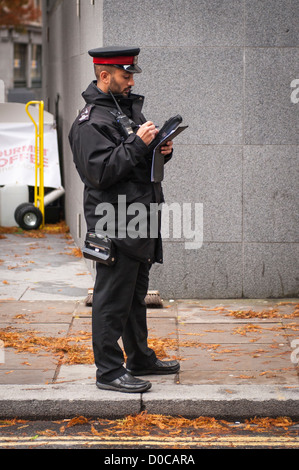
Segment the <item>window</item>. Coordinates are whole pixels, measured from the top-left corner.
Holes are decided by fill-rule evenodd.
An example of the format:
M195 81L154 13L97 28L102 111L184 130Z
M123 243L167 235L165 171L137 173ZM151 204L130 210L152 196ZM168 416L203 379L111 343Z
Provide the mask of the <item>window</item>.
M26 87L27 83L27 44L15 43L14 46L14 86L17 87Z
M30 47L32 47L31 56L31 86L35 88L38 87L39 89L42 85L42 49L41 45L34 44Z
M18 88L22 88L26 87L31 88L42 88L42 46L38 44L30 44L14 43L14 87Z

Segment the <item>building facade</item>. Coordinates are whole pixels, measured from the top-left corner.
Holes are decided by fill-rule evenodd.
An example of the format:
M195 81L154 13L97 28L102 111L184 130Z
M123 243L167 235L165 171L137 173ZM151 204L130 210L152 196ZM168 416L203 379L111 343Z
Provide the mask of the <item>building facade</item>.
M33 22L33 21L18 27L8 26L0 26L0 79L4 82L5 92L5 101L26 103L31 100L40 100L42 97L42 19L40 15L40 18ZM33 0L32 3L35 8L41 9L41 0Z
M135 77L135 92L146 95L144 115L160 126L172 115L181 114L188 129L175 139L173 160L167 164L164 181L166 229L164 233L164 266L154 265L151 274L151 288L159 290L164 298L235 298L290 297L298 295L298 179L299 129L299 4L297 0L162 0L43 0L44 97L48 111L57 114L59 119L60 141L63 158L63 175L66 192L66 218L76 242L81 247L85 232L82 203L82 186L73 164L67 136L73 121L84 104L81 93L94 78L92 61L87 52L90 48L112 45L141 46L139 63L144 72ZM167 230L168 215L171 228Z

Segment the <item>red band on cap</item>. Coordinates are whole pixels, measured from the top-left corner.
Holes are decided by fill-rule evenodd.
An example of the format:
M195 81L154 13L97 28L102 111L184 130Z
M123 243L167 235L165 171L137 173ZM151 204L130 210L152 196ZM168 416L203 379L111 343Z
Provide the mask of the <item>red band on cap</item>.
M96 64L103 64L108 65L106 64L115 65L133 65L134 61L134 56L118 56L114 57L94 57L93 59L93 63Z

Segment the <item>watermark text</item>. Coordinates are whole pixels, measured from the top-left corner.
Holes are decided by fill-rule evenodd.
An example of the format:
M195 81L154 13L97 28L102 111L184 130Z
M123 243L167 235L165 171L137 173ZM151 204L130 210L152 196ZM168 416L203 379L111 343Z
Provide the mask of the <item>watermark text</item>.
M118 204L104 203L98 204L95 211L95 215L99 216L95 229L99 233L104 234L113 239L117 236L119 238L157 238L160 230L163 239L181 239L185 241L185 249L200 249L203 243L203 203L182 203L174 202L170 204L164 203L151 203L148 205L138 202L127 204L125 195L118 195Z

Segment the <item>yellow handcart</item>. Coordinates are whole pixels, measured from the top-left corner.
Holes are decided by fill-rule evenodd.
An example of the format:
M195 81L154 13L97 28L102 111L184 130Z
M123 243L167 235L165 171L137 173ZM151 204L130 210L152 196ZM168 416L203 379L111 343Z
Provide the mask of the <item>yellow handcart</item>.
M44 226L45 220L44 188L44 101L31 101L26 104L25 108L28 115L35 127L35 176L34 199L34 204L26 202L19 205L15 210L14 217L19 226L25 230L37 229ZM30 105L39 105L39 115L38 124L33 118L28 109Z

